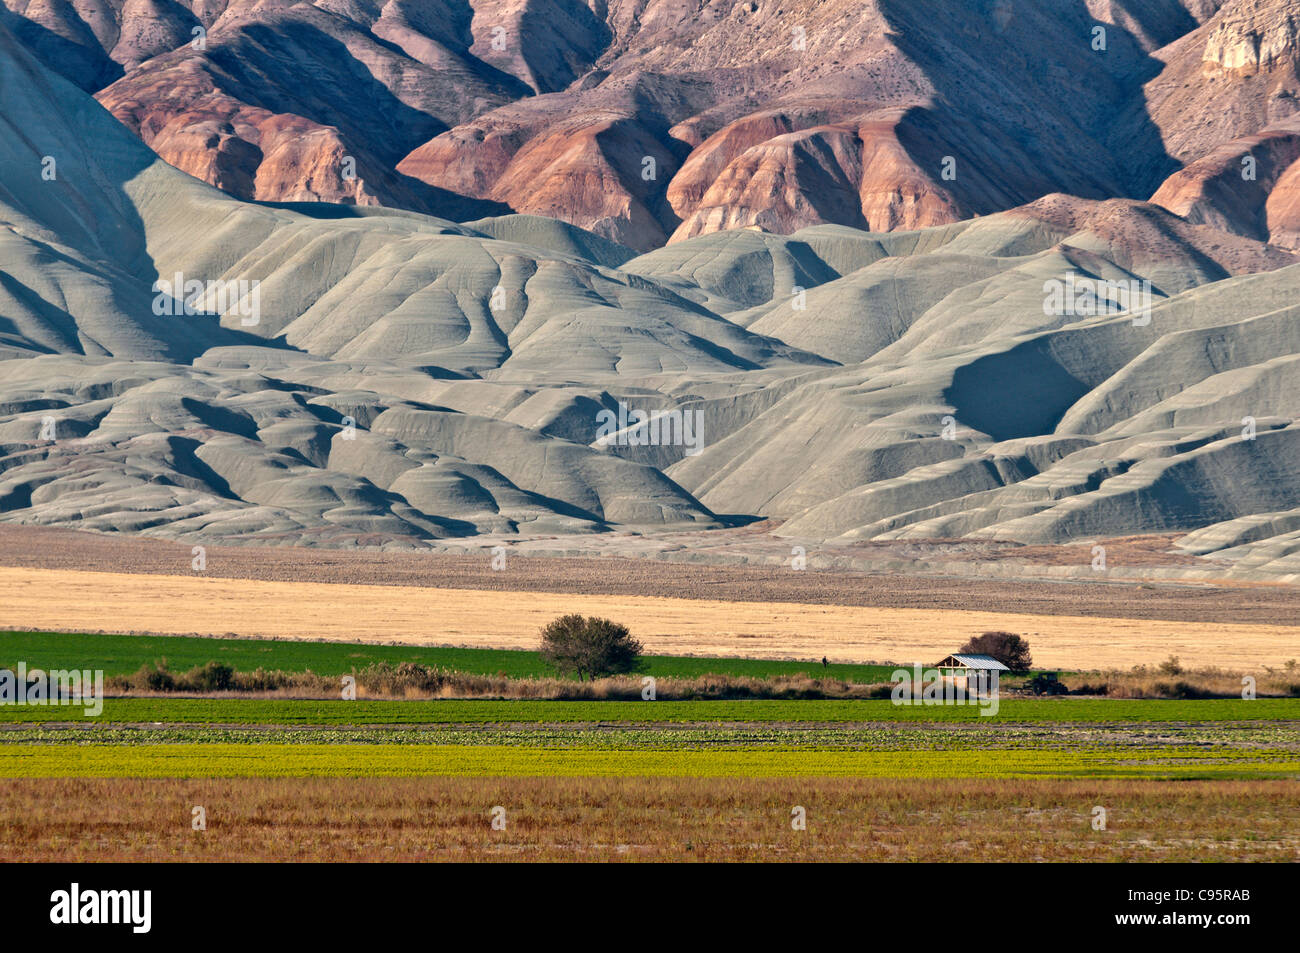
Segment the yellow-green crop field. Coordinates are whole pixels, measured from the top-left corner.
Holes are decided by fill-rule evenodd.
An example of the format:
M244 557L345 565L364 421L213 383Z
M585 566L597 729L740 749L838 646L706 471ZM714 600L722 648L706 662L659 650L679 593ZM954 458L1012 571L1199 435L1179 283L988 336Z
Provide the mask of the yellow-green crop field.
M441 777L849 777L876 778L1013 778L1300 779L1300 755L1293 751L1262 749L1220 750L1172 746L1127 749L1120 751L1022 750L978 750L912 751L773 749L667 750L602 750L489 745L289 744L271 742L262 744L213 743L110 745L0 745L0 776L12 778L74 778Z

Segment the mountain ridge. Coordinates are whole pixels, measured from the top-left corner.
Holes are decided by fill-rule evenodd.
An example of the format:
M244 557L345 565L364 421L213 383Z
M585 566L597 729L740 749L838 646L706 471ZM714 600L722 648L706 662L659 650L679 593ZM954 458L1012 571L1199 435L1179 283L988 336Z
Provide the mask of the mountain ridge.
M1041 545L1153 533L1180 534L1184 550L1269 578L1294 579L1300 566L1300 393L1294 373L1300 349L1300 255L1136 199L1091 199L1052 193L1006 211L916 229L873 232L824 221L783 234L748 228L703 233L642 253L558 220L520 214L455 221L376 207L241 201L165 163L87 94L47 70L0 24L0 119L14 132L0 141L0 520L184 539L325 546L429 547L440 541L706 530L766 518L789 540L997 539ZM600 420L632 411L689 418L699 443L600 438ZM257 307L208 295L189 311L159 297L157 282L178 274L205 285L257 286ZM1129 295L1132 311L1054 308L1049 288L1065 281Z

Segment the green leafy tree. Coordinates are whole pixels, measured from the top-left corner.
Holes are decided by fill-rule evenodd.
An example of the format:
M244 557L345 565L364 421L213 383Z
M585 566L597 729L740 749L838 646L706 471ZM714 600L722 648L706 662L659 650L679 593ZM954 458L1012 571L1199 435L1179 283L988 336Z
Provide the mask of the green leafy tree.
M631 637L628 627L607 619L587 617L575 613L562 616L549 623L542 631L541 657L562 674L575 673L583 680L633 671L637 665L644 646Z

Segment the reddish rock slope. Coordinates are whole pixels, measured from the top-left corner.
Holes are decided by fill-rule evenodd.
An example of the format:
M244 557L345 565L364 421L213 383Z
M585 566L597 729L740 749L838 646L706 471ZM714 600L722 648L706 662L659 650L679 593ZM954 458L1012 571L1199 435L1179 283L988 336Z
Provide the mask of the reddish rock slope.
M1297 13L1291 0L1104 0L1074 4L925 0L605 0L390 0L373 3L277 0L111 0L102 4L4 0L9 27L49 65L89 91L169 162L244 199L391 205L457 218L514 210L564 219L641 250L724 228L755 227L784 233L824 221L882 230L917 228L1013 208L1057 192L1091 199L1150 198L1188 219L1294 247L1300 234L1296 192ZM1254 180L1232 180L1247 154L1258 163Z

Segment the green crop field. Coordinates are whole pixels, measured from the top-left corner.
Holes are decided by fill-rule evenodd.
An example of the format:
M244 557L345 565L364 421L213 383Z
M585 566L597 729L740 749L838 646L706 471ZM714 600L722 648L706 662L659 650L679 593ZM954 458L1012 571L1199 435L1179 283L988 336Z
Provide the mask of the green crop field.
M97 669L109 676L131 674L142 666L165 659L170 670L177 673L216 660L241 671L264 669L338 676L377 662L412 662L466 673L515 677L554 677L554 671L534 651L378 645L374 644L196 637L0 631L0 668L13 669L20 660L31 669ZM660 678L723 675L763 677L804 674L864 683L886 682L897 665L822 664L818 661L794 661L674 656L644 656L640 671Z
M1018 750L918 752L796 749L642 750L563 749L516 746L464 745L241 744L201 743L149 745L0 745L0 778L69 778L398 777L441 776L504 777L799 777L980 778L1140 778L1183 779L1300 778L1300 755L1272 750L1208 751L1194 747L1165 746L1110 752Z
M106 698L101 715L88 717L83 706L0 705L0 778L399 778L403 777L712 778L869 778L1238 780L1300 778L1300 699L1150 700L1004 697L992 718L978 705L895 705L889 700L540 701L527 700L357 700L179 696ZM536 653L234 640L13 633L0 642L0 668L15 658L46 668L99 666L122 673L164 656L174 670L216 659L246 670L259 667L338 673L376 661L414 661L469 670L541 674ZM673 664L698 666L684 675L716 670L712 662L727 662L732 673L765 674L754 666L786 664L674 658ZM888 674L857 667L871 681Z
M1214 700L1116 700L1084 698L1004 698L995 717L983 717L979 706L928 705L900 706L884 700L570 701L474 700L402 701L146 697L105 699L102 715L88 718L80 706L0 706L0 723L96 722L115 723L335 725L402 724L736 722L922 722L987 724L1008 723L1129 723L1291 721L1300 719L1300 699Z

